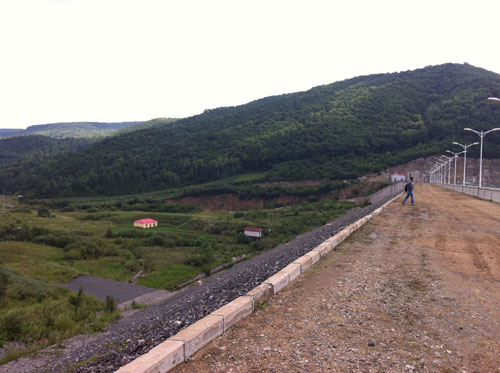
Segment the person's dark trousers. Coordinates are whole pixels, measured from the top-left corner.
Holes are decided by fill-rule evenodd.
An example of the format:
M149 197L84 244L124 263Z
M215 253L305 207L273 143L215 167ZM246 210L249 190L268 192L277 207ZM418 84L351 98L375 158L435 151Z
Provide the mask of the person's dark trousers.
M414 198L413 193L412 191L408 191L406 196L402 202L403 206L404 205L407 199L411 196L411 205L414 205Z

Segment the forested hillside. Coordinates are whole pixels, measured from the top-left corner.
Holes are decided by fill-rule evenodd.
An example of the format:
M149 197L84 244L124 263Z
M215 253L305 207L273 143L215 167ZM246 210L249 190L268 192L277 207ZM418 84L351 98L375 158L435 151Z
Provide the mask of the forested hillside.
M451 148L451 141L472 142L479 139L463 131L464 127L487 129L500 125L500 105L487 101L487 97L500 95L500 75L466 64L445 64L407 72L364 76L314 88L308 91L261 99L242 106L208 110L200 115L180 120L165 126L160 126L108 138L70 156L60 156L45 162L31 162L3 167L1 172L5 189L11 192L30 192L35 196L123 194L163 189L172 186L200 183L246 172L266 172L269 180L331 179L336 180L353 178ZM485 157L500 157L500 146L485 146ZM488 144L500 144L500 135L492 132L487 139Z
M116 134L123 134L135 131L149 128L162 126L170 124L178 120L177 118L157 118L155 119L138 123L131 126L125 127L122 128L117 131Z
M56 139L45 136L35 135L27 135L29 136L11 137L13 138L0 139L0 164L22 160L38 160L42 157L52 156L58 154L83 149L93 142L89 139L75 139L71 138L65 139Z
M76 122L72 123L59 123L36 125L30 126L23 130L0 130L0 137L6 138L8 137L32 135L39 135L48 136L54 138L85 138L105 136L116 132L121 129L136 125L142 122L123 122L111 123L89 122Z

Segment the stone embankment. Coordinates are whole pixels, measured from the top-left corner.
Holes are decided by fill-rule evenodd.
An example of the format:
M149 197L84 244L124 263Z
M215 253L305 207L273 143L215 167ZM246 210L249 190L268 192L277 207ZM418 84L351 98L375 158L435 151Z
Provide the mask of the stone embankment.
M69 369L73 372L112 372L136 359L164 341L178 333L183 329L224 306L239 297L244 295L263 282L349 225L366 216L379 207L402 189L403 185L378 192L379 202L351 212L329 224L297 237L293 241L279 246L261 255L211 277L198 286L194 286L181 291L161 304L137 311L132 316L124 318L113 324L108 332L87 337L77 337L68 341L63 349L41 355L35 358L24 358L0 367L0 372L22 371L27 372L38 372L42 371L61 372Z

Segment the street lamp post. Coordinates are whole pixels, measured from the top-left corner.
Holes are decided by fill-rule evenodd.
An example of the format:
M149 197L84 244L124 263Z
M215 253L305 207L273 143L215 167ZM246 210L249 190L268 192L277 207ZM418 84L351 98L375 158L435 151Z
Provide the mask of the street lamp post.
M434 165L433 167L432 176L433 174L432 178L432 182L434 183L438 182L438 171L439 169L437 165Z
M465 130L473 132L479 136L480 136L480 158L479 179L479 188L482 188L482 163L483 143L483 139L488 133L500 130L500 128L494 128L488 131L477 131L470 128L464 128L464 130ZM495 97L489 97L488 100L491 101L496 102L500 102L500 99Z
M453 144L461 146L464 150L463 152L464 154L464 165L463 182L463 186L465 186L466 170L466 159L467 149L472 146L480 143L476 142L468 145L464 145L457 142L453 142Z
M434 166L428 171L429 179L429 183L434 183L435 181L435 174L436 170L437 170L435 166Z
M446 150L446 152L448 152L454 155L454 185L456 185L456 175L457 159L459 154L464 153L462 152L453 152L449 150Z
M464 128L464 130L471 131L475 133L479 136L480 136L480 158L479 179L479 188L483 187L482 186L482 163L483 143L483 139L488 133L500 130L500 128L495 128L488 131L477 131L470 128Z
M438 183L444 184L444 180L445 172L443 172L443 166L447 165L446 164L445 162L437 162L436 164L438 168L438 174L439 172L438 179Z
M446 155L440 155L447 160L445 161L448 166L448 184L451 184L451 180L450 182L451 176L450 178L451 172L451 163L452 157L444 156ZM446 165L445 167L445 174L446 172Z
M434 173L433 182L435 183L439 182L439 166L437 162L436 162L433 167L434 167Z
M442 184L446 184L446 176L447 162L445 161L443 161L442 166L443 164L442 168L443 166L442 175Z

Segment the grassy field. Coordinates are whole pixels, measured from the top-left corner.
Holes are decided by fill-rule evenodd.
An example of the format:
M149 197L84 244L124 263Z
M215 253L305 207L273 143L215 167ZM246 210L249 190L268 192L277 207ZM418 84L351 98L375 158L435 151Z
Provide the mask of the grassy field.
M129 210L130 204L125 211L107 206L101 207L71 208L65 203L62 207L49 209L42 206L22 204L16 208L7 210L0 218L0 258L3 264L24 274L53 282L66 282L80 274L125 281L142 269L146 271L139 281L142 285L170 289L201 272L206 272L216 266L230 261L234 257L244 254L257 254L344 213L352 204L330 200L318 202L272 209L256 209L238 212L214 211L198 211L186 213L172 213ZM248 225L262 227L268 235L258 241L253 241L243 236L242 228ZM145 217L156 219L159 223L157 228L145 230L133 227L133 221Z

